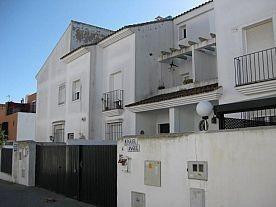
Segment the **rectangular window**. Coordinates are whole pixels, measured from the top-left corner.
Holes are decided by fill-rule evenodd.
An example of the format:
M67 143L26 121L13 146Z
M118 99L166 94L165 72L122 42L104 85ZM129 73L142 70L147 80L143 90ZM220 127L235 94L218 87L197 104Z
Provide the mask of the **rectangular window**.
M246 53L250 53L266 49L274 47L274 40L273 25L271 20L269 21L268 21L256 24L252 26L245 28L246 48Z
M64 130L65 126L64 121L60 121L62 122L55 122L53 125L53 134L54 142L64 142Z
M81 93L81 87L80 80L77 80L73 82L72 87L72 99L73 101L78 100L80 99Z
M36 101L33 101L31 104L31 112L36 113Z
M169 123L166 123L162 124L158 124L158 133L170 133L170 124Z
M68 133L67 135L67 139L70 140L70 139L74 139L74 133Z
M182 25L184 26L180 26L179 29L179 40L181 40L187 38L187 32L186 25Z
M66 88L65 84L63 84L59 86L58 99L58 105L61 105L65 103L66 95Z
M111 122L113 123L108 123L106 124L105 135L106 140L116 140L121 137L122 137L122 122Z

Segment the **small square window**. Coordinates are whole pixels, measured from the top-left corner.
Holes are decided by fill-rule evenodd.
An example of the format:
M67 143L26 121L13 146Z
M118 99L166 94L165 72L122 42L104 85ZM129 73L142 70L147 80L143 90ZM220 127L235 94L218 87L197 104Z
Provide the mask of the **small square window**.
M74 139L74 133L68 133L67 136L68 139Z
M170 124L169 123L166 123L162 124L158 124L158 133L170 133Z

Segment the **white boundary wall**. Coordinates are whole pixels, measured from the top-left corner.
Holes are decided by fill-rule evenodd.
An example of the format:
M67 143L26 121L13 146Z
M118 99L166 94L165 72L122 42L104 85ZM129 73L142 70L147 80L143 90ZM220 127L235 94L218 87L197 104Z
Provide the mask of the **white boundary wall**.
M131 207L131 191L145 193L146 207L161 207L163 206L176 207L190 206L190 188L199 188L205 190L205 207L257 207L261 206L274 207L276 202L276 181L275 177L276 167L276 128L268 128L254 128L249 129L200 133L163 135L152 137L138 136L138 143L140 146L140 152L128 152L121 139L118 142L118 160L120 154L131 158L131 163L130 172L124 172L121 164L118 164L118 206L123 207ZM144 185L144 160L152 160L161 161L161 187L156 187ZM208 161L208 181L193 180L188 179L187 166L187 161Z
M18 141L20 142L15 142L14 141L13 146L8 146L8 147L13 149L12 168L12 175L7 174L2 172L0 172L0 179L28 186L35 186L35 172L36 150L36 143L33 141ZM1 148L0 150L0 167L1 165Z

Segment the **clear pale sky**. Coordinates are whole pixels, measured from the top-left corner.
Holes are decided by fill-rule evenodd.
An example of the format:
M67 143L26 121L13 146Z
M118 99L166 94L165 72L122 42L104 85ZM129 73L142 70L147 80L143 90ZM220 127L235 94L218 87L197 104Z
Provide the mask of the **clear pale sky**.
M18 101L26 95L36 91L36 81L35 76L42 65L67 27L71 20L75 20L110 29L115 30L125 25L130 24L153 20L159 15L165 17L170 15L174 16L198 5L205 2L207 0L77 0L0 0L0 97L0 103L6 102L9 94L12 101Z

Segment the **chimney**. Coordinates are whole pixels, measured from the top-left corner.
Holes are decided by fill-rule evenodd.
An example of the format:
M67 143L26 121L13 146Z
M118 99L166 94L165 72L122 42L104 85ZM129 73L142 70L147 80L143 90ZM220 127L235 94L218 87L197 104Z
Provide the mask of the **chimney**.
M163 17L159 16L158 15L155 19L156 21L160 21L164 19Z

